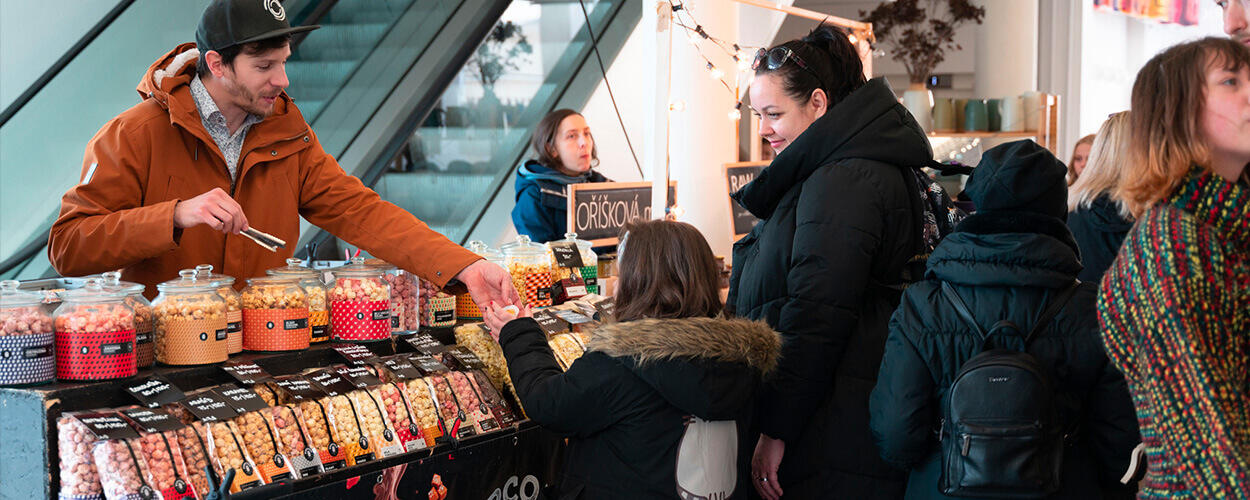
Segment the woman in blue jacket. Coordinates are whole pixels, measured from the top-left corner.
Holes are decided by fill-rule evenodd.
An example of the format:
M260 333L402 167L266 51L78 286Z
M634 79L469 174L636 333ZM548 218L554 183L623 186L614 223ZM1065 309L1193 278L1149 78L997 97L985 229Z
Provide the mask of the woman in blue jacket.
M563 238L567 228L567 185L588 182L611 182L605 177L592 169L599 164L594 140L587 122L581 114L569 109L559 109L548 114L540 121L533 134L531 144L537 157L528 161L518 169L515 182L516 203L511 214L517 233L528 235L532 241L543 243Z

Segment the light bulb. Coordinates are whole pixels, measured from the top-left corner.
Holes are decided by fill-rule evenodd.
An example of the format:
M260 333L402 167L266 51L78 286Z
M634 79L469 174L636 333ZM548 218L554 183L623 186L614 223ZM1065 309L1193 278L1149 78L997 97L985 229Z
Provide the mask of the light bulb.
M737 62L737 65L740 71L746 71L750 70L752 62L746 58L740 56Z
M724 72L718 68L712 68L709 72L710 79L717 80L724 76Z
M675 101L670 104L670 110L676 112L680 112L686 110L686 103L683 99L678 101Z
M674 219L682 217L686 212L684 208L679 205L673 205L669 211L669 215Z
M728 112L728 116L729 120L734 121L741 119L741 112L737 109L733 109Z
M858 39L855 34L851 34L847 36L849 40L852 44L854 44L858 43Z

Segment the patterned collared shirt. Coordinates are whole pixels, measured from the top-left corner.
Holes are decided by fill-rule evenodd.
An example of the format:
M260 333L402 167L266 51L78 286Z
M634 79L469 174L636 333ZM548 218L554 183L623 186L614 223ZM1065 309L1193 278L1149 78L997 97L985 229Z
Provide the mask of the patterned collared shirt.
M203 84L200 78L197 74L190 83L190 90L200 115L202 123L221 151L227 164L230 175L233 182L237 180L238 161L242 151L242 146L247 133L251 126L262 121L263 117L249 113L242 126L231 136L225 116L220 110Z

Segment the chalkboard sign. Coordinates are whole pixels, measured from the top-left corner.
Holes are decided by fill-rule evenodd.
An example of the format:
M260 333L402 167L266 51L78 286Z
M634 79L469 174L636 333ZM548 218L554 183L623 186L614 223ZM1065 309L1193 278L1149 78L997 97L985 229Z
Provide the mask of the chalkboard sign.
M728 194L732 194L755 179L762 170L768 166L768 162L746 162L744 163L733 163L725 165ZM741 206L731 198L729 198L730 207L732 215L732 227L735 239L739 238L750 232L759 220L746 209Z
M651 198L652 182L636 182L634 183L585 183L568 185L568 231L578 233L579 239L589 240L595 247L614 245L618 243L620 231L625 224L635 219L652 219ZM670 207L675 204L676 192L676 182L669 182L668 203Z

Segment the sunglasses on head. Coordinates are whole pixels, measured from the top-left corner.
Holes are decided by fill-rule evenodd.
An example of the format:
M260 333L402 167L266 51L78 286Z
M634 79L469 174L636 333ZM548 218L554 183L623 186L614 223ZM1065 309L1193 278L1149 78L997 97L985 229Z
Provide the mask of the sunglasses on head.
M808 72L819 81L819 77L807 64L804 60L788 47L780 46L769 50L761 47L757 52L753 63L751 67L754 72L760 70L762 66L769 70L776 70L781 67L788 61L792 61L802 69Z

